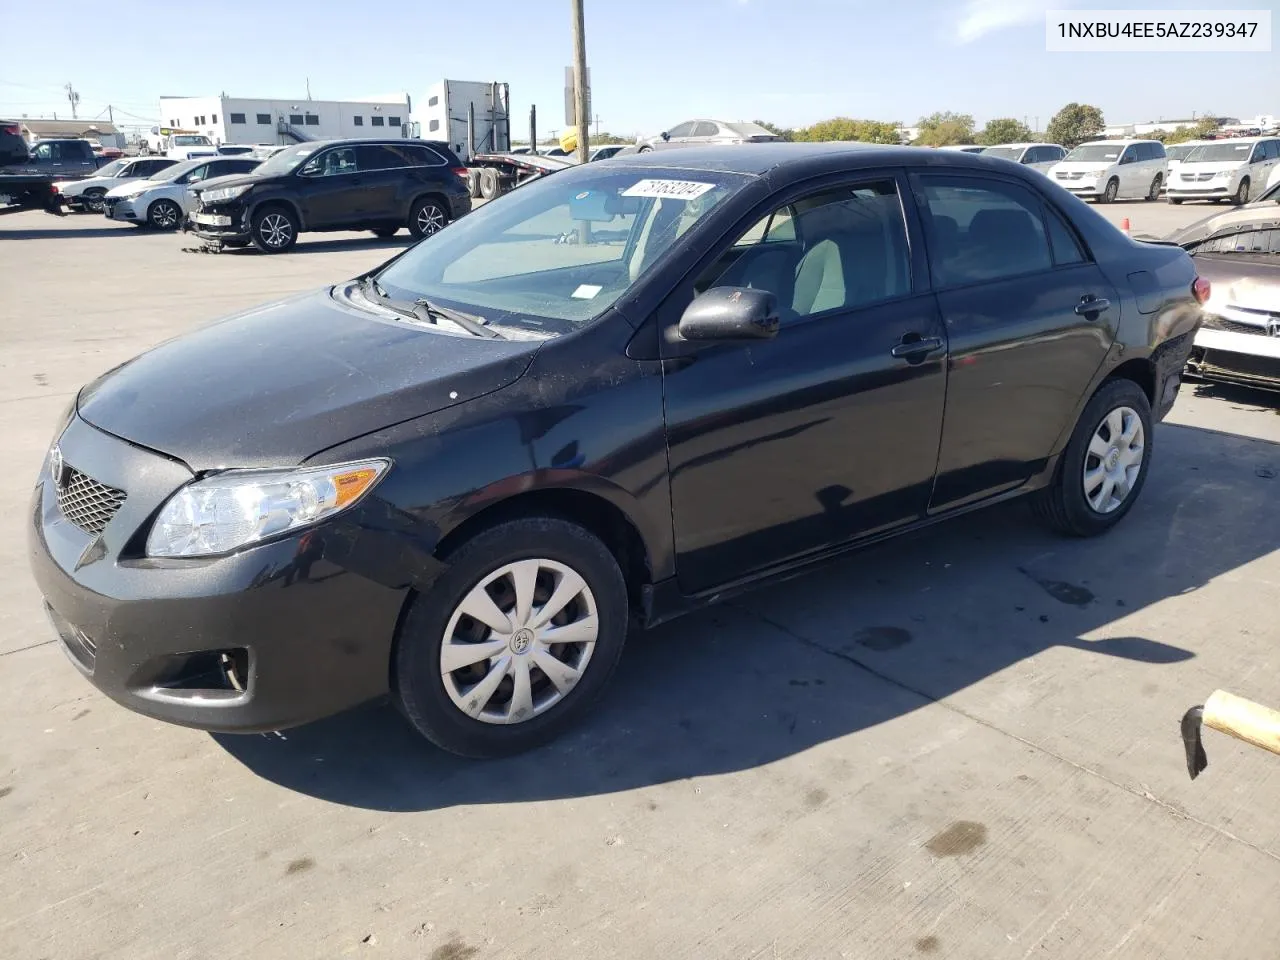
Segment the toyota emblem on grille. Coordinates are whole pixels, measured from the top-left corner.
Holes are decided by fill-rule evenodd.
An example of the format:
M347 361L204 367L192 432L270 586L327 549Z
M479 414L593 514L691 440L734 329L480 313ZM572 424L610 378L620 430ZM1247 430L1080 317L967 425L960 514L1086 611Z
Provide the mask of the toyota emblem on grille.
M65 481L65 462L59 446L55 445L52 449L50 455L50 475L56 487L61 487Z

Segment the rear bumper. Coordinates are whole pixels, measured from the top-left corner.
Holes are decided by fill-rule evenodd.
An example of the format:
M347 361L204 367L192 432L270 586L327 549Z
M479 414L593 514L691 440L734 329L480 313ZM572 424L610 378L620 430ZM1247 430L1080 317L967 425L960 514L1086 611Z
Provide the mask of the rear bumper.
M354 571L360 552L359 532L331 524L220 558L180 561L151 560L138 555L151 517L168 496L192 476L185 466L107 435L75 417L58 441L67 466L126 493L124 502L97 536L70 521L61 508L47 457L34 492L28 522L28 560L58 638L77 669L106 695L134 711L162 720L207 730L248 732L278 729L321 718L387 692L390 650L405 590L383 585Z

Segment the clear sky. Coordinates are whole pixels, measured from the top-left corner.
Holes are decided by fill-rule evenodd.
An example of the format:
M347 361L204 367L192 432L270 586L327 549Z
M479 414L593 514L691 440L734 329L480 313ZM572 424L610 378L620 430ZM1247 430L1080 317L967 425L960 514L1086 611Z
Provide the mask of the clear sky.
M1111 123L1186 116L1192 111L1247 118L1280 111L1280 52L1249 54L1049 54L1044 50L1044 12L1046 8L1139 9L1266 9L1280 32L1280 0L632 0L586 0L587 50L592 75L593 107L605 131L654 133L687 118L762 119L793 127L836 115L910 123L935 109L971 113L979 121L1010 115L1043 127L1052 113L1071 100L1097 104ZM0 116L70 115L63 85L70 81L81 95L80 117L95 117L113 104L117 120L157 120L160 94L299 98L309 78L314 99L368 97L403 91L415 97L440 78L509 82L518 137L526 130L529 103L538 104L542 135L563 126L563 70L571 61L570 0L226 0L198 6L165 0L132 0L125 4L61 0L51 8L26 0L6 4L5 54L0 59Z

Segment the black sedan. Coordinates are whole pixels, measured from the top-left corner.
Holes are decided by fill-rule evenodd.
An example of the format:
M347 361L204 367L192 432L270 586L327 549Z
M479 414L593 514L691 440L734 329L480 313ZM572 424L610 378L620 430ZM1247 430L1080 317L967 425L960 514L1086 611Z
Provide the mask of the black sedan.
M1024 493L1051 525L1071 536L1103 534L1136 504L1151 462L1154 423L1172 407L1208 289L1181 248L1133 241L1044 177L1003 161L951 151L772 143L689 150L583 165L513 191L358 279L234 317L155 348L84 388L59 425L31 505L30 561L56 630L76 667L111 698L152 717L217 731L263 731L303 723L390 692L416 730L446 749L474 757L510 753L543 741L579 717L610 680L632 621L648 626L849 549Z

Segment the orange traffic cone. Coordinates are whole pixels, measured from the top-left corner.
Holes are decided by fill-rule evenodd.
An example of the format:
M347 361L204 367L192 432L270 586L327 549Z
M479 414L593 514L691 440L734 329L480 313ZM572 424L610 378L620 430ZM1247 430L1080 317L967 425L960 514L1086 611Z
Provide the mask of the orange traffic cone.
M1131 235L1130 221L1129 218L1123 218L1119 229L1127 236Z

